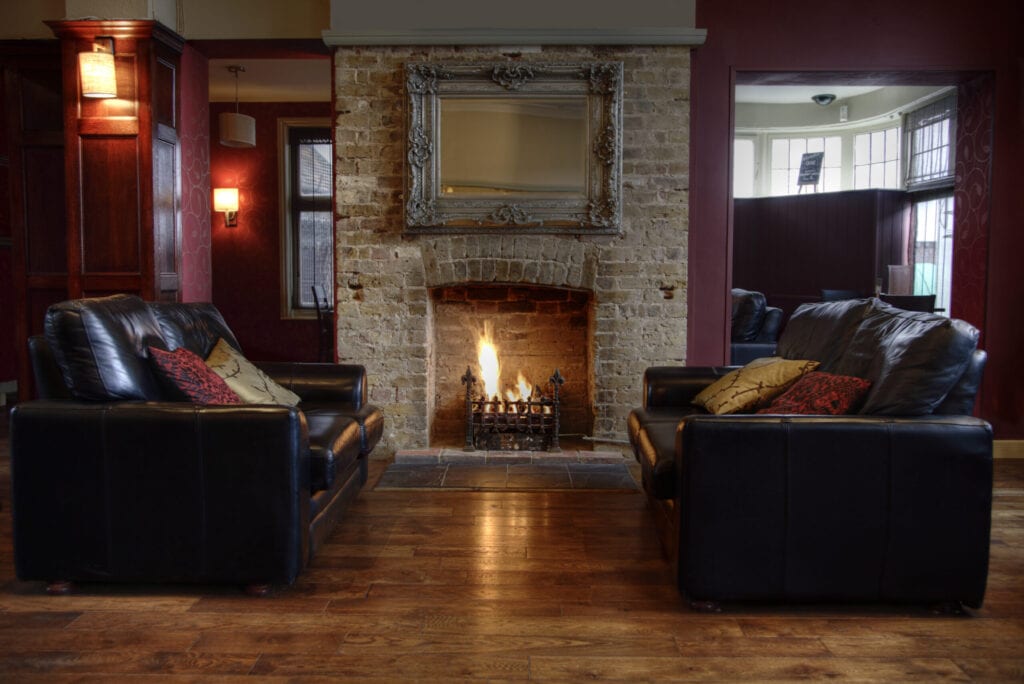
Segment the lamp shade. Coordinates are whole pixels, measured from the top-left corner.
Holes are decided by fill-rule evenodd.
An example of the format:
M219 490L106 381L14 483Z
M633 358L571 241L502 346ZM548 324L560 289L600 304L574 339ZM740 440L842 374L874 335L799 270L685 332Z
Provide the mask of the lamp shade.
M219 124L220 142L223 146L244 148L255 146L255 119L250 116L240 114L236 112L222 112L219 116Z
M99 51L83 52L78 54L80 78L83 97L94 98L113 98L117 96L115 63L113 53Z
M214 207L214 211L221 212L237 212L239 205L239 193L238 188L215 188L213 192Z

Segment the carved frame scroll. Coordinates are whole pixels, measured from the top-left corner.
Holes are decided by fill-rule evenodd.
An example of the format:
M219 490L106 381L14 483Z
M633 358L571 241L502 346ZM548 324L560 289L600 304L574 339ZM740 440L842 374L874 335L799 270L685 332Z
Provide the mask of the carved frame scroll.
M407 234L524 233L616 235L621 232L622 62L597 62L556 64L505 62L481 64L408 63L405 68L408 105L405 188L405 227ZM446 196L440 186L441 102L444 97L475 97L491 98L579 97L586 107L588 147L584 184L585 192L579 197L520 196L515 198Z

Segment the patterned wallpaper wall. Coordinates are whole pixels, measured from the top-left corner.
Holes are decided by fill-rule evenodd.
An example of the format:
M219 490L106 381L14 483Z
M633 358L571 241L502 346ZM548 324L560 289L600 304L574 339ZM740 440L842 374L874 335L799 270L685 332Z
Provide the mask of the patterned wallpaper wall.
M990 197L993 136L993 78L989 75L984 75L960 86L958 90L958 113L955 158L953 281L952 316L968 321L983 331L985 327L986 292L990 219Z
M181 61L181 120L179 128L181 151L182 237L181 291L183 301L212 301L210 186L210 122L208 98L208 59L186 44Z

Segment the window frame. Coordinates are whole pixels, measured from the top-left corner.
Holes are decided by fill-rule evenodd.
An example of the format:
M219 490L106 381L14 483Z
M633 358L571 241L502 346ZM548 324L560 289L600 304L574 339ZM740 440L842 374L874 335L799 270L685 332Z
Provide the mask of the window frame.
M280 266L280 307L282 319L316 319L316 307L300 307L297 298L298 260L299 256L296 244L298 229L294 219L295 213L292 200L293 175L297 172L292 163L292 147L289 142L291 130L301 128L326 128L331 139L333 168L333 131L330 118L320 117L278 118L278 138L277 143L278 157ZM331 192L329 202L333 234L335 190L332 171ZM336 265L332 259L332 272Z
M958 122L958 92L954 89L942 92L939 96L924 102L904 114L901 124L903 139L903 152L905 159L903 166L903 186L909 192L925 192L950 188L955 185L957 132ZM948 100L952 105L946 108L949 114L944 120L949 122L948 138L947 175L920 180L912 177L914 158L914 135L922 126L910 128L910 121L914 115L922 110L939 105Z
M844 162L846 155L844 136L842 132L819 129L808 129L797 132L784 130L780 130L766 134L764 149L765 153L764 162L760 166L765 170L763 183L760 187L767 192L764 196L780 197L801 195L800 185L795 192L788 192L784 194L773 194L773 174L776 169L774 162L773 147L776 140L802 140L821 139L825 148L829 138L839 138L840 157L839 166L822 167L823 176L826 169L838 169L840 189L836 190L828 190L824 188L824 178L820 181L822 186L820 191L813 185L810 194L842 191L842 187L844 183ZM794 170L787 158L787 172L791 174ZM787 188L790 183L787 179Z

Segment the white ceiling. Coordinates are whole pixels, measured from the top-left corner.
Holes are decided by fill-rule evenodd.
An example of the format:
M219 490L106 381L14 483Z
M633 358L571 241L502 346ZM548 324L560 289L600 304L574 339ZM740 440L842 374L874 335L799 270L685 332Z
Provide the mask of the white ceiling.
M230 65L240 65L246 69L238 74L238 97L241 102L321 102L331 100L331 62L329 58L319 59L209 59L209 98L211 102L233 102L235 98L235 76L226 68Z
M828 93L836 95L837 100L846 99L878 90L882 86L848 86L826 85L736 85L736 103L769 104L793 104L812 103L811 96L818 94Z

